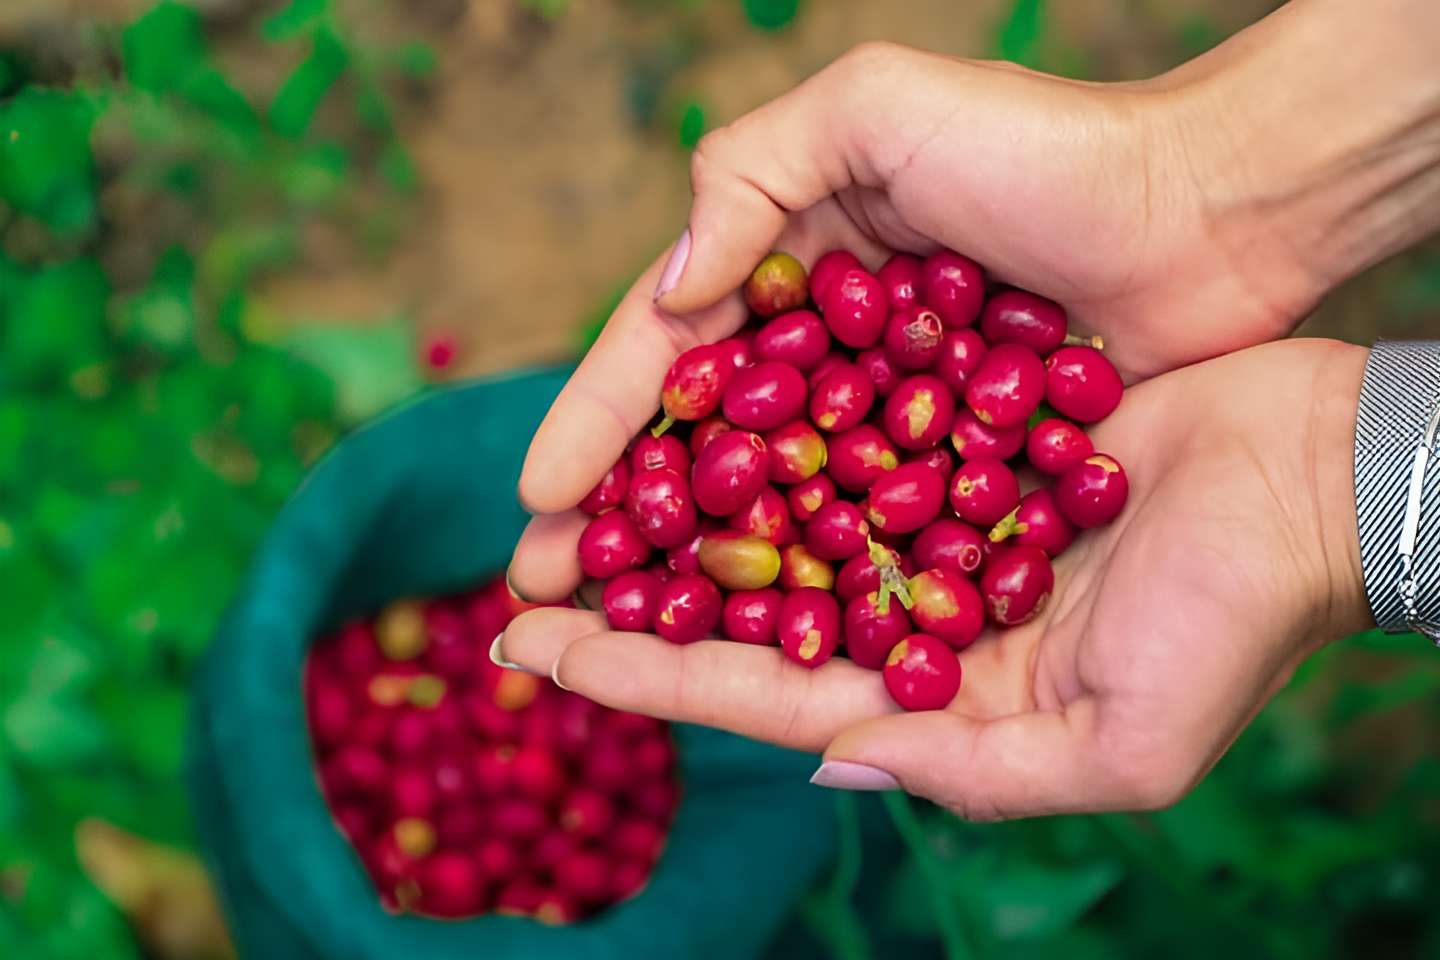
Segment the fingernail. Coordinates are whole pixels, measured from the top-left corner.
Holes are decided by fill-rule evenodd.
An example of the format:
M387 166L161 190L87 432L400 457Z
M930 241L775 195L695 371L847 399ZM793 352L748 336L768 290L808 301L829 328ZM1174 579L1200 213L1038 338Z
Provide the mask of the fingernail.
M687 264L691 246L691 235L688 227L680 236L673 248L660 277L653 298L658 300L676 287Z
M489 651L489 659L500 668L529 672L525 667L504 659L502 651L503 632L495 637Z
M570 691L570 688L564 685L560 680L558 674L558 670L561 658L557 658L553 664L550 673L550 677L553 683L562 690Z
M814 785L830 788L857 791L883 791L900 789L900 784L892 775L876 767L848 761L824 761L808 781Z

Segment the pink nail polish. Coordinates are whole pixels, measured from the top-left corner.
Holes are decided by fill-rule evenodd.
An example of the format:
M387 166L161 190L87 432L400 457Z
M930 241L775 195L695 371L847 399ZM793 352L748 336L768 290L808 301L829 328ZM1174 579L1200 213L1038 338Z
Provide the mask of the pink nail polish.
M883 791L900 789L900 784L892 775L876 767L848 761L827 761L822 763L810 779L810 783L819 786L837 789L857 791Z
M654 299L658 300L675 288L687 264L691 246L691 235L688 227L677 241L663 270L655 290Z

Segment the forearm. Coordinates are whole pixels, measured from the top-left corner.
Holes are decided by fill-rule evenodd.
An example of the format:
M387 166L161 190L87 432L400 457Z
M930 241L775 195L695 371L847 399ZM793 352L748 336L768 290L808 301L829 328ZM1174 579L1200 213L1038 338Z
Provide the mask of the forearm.
M1206 198L1209 220L1218 243L1242 258L1264 249L1255 267L1282 271L1289 297L1305 308L1344 279L1440 230L1440 4L1432 0L1388 0L1365 4L1350 0L1297 0L1270 17L1161 81L1181 102L1187 158Z

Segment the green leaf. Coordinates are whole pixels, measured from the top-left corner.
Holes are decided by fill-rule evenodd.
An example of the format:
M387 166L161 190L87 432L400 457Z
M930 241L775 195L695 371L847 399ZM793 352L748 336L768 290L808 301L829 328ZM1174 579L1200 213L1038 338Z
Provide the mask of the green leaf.
M97 261L87 257L64 262L30 275L14 292L4 327L0 332L0 356L4 356L8 373L24 385L52 384L79 369L100 361L106 354L105 309L109 285Z
M128 27L122 35L122 59L127 79L135 88L153 93L177 92L206 61L207 51L198 13L189 6L169 0L163 0Z
M410 156L400 141L392 139L385 146L381 154L379 164L380 173L389 184L397 190L406 193L412 192L418 184L418 176Z
M270 105L269 120L272 128L282 136L297 139L304 135L324 98L348 66L350 54L335 33L327 28L316 31L309 56L294 71L277 92Z
M236 87L219 71L209 66L193 71L183 82L181 93L185 100L199 108L234 134L246 139L252 139L260 133L259 118L254 107Z
M403 45L396 53L395 60L398 69L407 75L417 78L425 78L434 74L438 65L438 59L434 48L427 44L419 42L410 42Z
M1000 942L1051 936L1072 926L1118 883L1124 873L1117 864L1101 862L1067 867L1053 867L1037 862L1015 858L999 862L977 888L956 889L955 894L961 902L975 896L983 906L991 935Z
M96 208L94 174L89 138L96 115L96 104L79 95L59 90L28 88L0 106L0 197L20 212L31 215L54 230L71 233L81 231L93 224Z
M329 9L329 0L293 0L288 5L270 16L261 24L261 34L264 39L271 41L279 41L289 39L300 35L319 22Z
M751 25L761 30L774 31L788 26L796 17L799 7L799 0L741 0L745 15Z
M1046 0L1013 0L1008 15L998 25L994 41L995 54L1001 59L1029 66L1035 66L1035 61L1045 29L1046 9Z
M160 781L174 781L180 774L183 761L187 700L183 688L154 683L140 685L112 683L96 693L97 710L114 740L119 753L131 762L142 775Z
M693 100L686 103L682 111L678 127L678 135L681 146L692 150L704 135L706 128L706 121L705 112L701 104Z
M1173 849L1190 869L1203 872L1222 866L1245 868L1253 859L1265 855L1262 838L1243 803L1217 777L1203 780L1183 801L1173 807L1153 814L1151 820L1169 842Z
M95 714L84 702L65 696L52 696L33 692L8 703L0 720L9 747L16 756L37 767L51 769L74 765L93 759L104 751L107 740L104 728Z
M343 422L355 424L422 390L424 382L415 366L413 333L408 324L398 320L381 326L351 329L312 325L296 329L285 338L284 345L295 355L328 374L336 389L336 409Z

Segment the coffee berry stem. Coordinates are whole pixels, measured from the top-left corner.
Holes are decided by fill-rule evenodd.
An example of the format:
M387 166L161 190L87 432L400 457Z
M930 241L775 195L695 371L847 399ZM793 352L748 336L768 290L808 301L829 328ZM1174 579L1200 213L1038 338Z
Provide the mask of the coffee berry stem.
M1022 534L1028 531L1029 527L1027 523L1017 520L1018 506L993 526L988 535L989 542L999 543L1011 536L1017 534Z
M880 573L880 584L876 607L877 612L883 616L889 613L889 601L892 594L898 598L905 609L910 610L914 604L906 579L890 551L867 536L868 557Z

